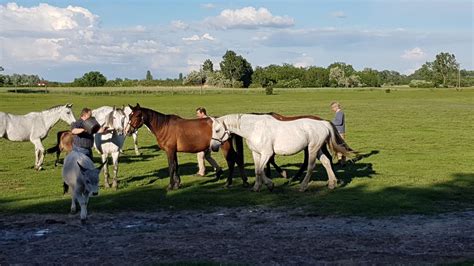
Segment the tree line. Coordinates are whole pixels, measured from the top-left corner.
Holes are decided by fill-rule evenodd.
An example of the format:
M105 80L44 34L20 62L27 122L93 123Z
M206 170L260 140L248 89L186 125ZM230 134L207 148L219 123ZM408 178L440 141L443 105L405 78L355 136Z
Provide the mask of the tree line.
M338 87L352 88L357 87L374 87L404 85L412 87L437 87L474 86L474 71L461 69L453 54L443 52L436 55L435 60L424 64L411 75L405 75L393 70L378 70L370 68L365 68L360 71L355 70L352 65L342 62L335 62L326 67L311 66L307 67L296 67L290 64L277 65L273 64L265 67L258 66L254 69L248 61L241 55L237 55L234 51L227 50L219 64L221 70L214 70L213 62L209 59L205 60L199 70L190 72L186 77L181 72L178 78L172 79L153 79L152 73L148 70L144 79L137 79L117 78L113 80L107 80L105 76L98 71L91 71L69 83L47 82L48 86L95 87L102 86L117 87L146 86L209 86L227 88L243 88L254 87L273 88ZM36 75L24 75L14 74L12 75L0 75L0 86L35 86L39 83L45 85L45 81Z

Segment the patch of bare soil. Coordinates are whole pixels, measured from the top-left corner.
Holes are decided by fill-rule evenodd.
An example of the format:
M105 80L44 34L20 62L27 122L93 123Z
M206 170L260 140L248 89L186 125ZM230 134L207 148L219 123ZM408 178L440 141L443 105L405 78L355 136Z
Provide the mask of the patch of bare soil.
M429 263L474 261L474 210L429 216L421 215L410 215L382 218L307 216L302 210L294 210L258 208L216 209L211 212L187 211L164 211L148 213L101 214L92 212L86 225L81 225L78 215L26 215L4 216L0 218L0 264L34 263L41 264L131 264L141 264L185 262L203 262L257 264L306 264L329 263Z

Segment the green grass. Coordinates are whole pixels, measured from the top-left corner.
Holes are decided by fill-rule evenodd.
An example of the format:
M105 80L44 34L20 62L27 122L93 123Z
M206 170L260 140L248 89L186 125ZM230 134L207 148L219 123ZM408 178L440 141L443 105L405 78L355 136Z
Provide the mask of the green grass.
M76 115L84 105L93 108L105 105L139 104L164 113L173 113L192 119L196 106L205 106L211 115L220 115L239 112L266 112L273 111L288 115L297 114L316 114L329 119L333 117L328 104L334 100L341 101L346 114L348 142L352 147L369 156L345 168L335 167L336 174L345 184L330 192L326 187L326 174L319 163L308 192L302 193L298 192L299 185L285 186L283 178L275 178L276 188L272 194L265 189L259 193L253 193L242 187L238 175L234 180L234 188L223 189L224 181L212 182L212 174L202 178L192 176L197 170L195 154L179 154L179 159L183 188L177 191L167 192L166 187L168 183L167 162L164 152L156 149L156 142L152 134L143 128L139 133L142 156L134 156L131 139L127 139L119 168L120 190L101 189L100 196L90 200L90 212L150 211L161 209L209 210L213 207L261 206L294 208L303 207L308 213L316 215L356 215L373 216L415 213L437 213L474 207L474 89L466 89L459 91L443 89L429 90L416 90L395 88L389 93L379 89L349 90L319 89L276 90L276 95L266 96L262 90L241 91L207 90L201 96L198 90L181 91L172 95L169 89L143 93L121 93L106 95L107 89L101 89L94 96L94 90L87 89L87 94L81 94L82 89L72 89L71 94L56 90L46 94L33 94L9 93L4 89L0 90L0 111L22 114L45 109L58 104L73 102ZM45 171L37 172L32 169L34 162L33 145L29 142L12 142L0 139L0 213L67 213L70 205L70 195L62 196L61 167L54 168L54 156L50 155L45 158ZM302 154L286 157L277 157L277 162L293 175L302 161ZM56 132L68 127L62 122L54 127L43 143L46 148L54 145ZM246 170L252 182L254 177L252 155L246 150ZM221 154L212 155L222 166L226 164Z

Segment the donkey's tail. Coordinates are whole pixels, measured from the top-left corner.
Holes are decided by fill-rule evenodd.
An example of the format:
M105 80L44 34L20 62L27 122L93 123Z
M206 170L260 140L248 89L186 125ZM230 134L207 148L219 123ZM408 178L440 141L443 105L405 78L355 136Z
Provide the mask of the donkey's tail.
M349 146L338 132L335 126L330 122L328 122L328 127L330 135L329 134L329 139L328 144L331 150L337 153L341 153L345 156L350 157L357 156L358 152L349 147Z
M47 149L46 152L48 154L58 152L60 151L60 147L61 137L64 132L67 132L65 131L59 131L57 134L57 141L56 145L52 147Z

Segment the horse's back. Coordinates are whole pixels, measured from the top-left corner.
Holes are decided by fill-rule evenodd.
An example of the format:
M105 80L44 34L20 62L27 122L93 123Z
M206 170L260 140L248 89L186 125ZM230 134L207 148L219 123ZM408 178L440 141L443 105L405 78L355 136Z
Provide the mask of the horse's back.
M191 152L191 153L203 151L209 147L210 142L212 134L212 121L210 118L202 119L185 119L178 117L173 117L169 122L170 134L175 134L176 138L177 151L187 152Z
M26 115L15 115L7 113L3 113L3 114L0 118L0 131L1 135L11 141L25 141L30 140L30 136L32 132L32 128L35 122L34 113L30 113Z

